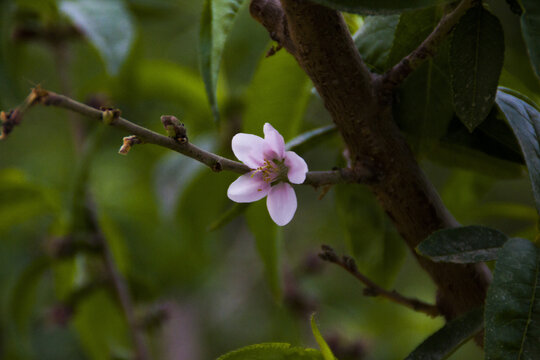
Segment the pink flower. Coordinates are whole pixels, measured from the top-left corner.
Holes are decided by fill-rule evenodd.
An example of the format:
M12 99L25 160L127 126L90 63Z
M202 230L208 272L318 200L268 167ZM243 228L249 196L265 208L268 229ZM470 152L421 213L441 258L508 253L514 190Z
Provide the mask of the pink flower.
M290 222L297 208L297 201L295 193L290 183L299 184L304 183L308 169L306 162L294 152L285 150L285 144L282 135L267 122L264 126L264 139L256 135L240 133L235 135L232 140L232 150L237 158L253 170L241 176L229 186L227 194L230 199L236 202L243 203L254 202L267 196L267 208L272 219L278 226L283 226Z

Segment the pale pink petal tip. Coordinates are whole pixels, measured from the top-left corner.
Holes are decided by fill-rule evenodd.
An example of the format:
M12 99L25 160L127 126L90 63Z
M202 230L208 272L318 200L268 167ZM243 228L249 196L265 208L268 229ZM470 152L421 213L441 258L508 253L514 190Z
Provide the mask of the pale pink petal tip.
M290 184L286 183L279 183L271 188L268 194L267 201L267 206L270 216L275 223L280 226L283 226L289 223L292 219L297 208L297 199L294 190Z
M264 150L266 146L265 140L258 136L250 134L238 133L232 139L232 148L233 152L237 158L252 169L256 169L264 164Z
M305 181L306 175L308 168L307 164L304 159L295 153L296 152L288 151L285 154L285 164L288 169L287 175L290 182L296 184L301 184Z
M267 156L271 158L275 158L282 159L285 154L285 144L283 136L269 123L265 123L263 129L265 138L264 139L267 144L269 149L266 149ZM274 153L272 154L268 154L269 151Z
M261 173L256 173L253 177L251 172L241 176L230 185L227 192L227 196L233 201L240 203L244 203L253 202L261 199L267 195L270 189L270 185L262 179Z

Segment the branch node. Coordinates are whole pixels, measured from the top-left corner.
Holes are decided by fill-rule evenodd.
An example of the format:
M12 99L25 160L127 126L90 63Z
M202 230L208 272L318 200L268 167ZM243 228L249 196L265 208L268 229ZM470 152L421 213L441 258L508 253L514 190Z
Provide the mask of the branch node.
M432 317L440 315L439 309L434 305L429 304L413 298L406 297L394 290L390 291L381 287L363 274L359 272L355 262L351 257L347 256L338 257L330 246L323 245L322 248L323 252L319 256L322 260L334 263L345 270L361 282L366 287L362 290L364 295L373 297L380 296L393 302L407 307L411 309L425 314Z
M123 140L123 144L119 150L118 153L123 155L127 155L133 145L138 144L142 144L143 142L141 139L134 135L130 135L132 136L124 137Z
M187 143L188 139L187 135L187 131L183 123L180 122L175 116L171 115L161 115L161 121L167 133L167 136L182 144Z
M272 46L267 52L265 56L267 58L274 55L280 50L282 49L281 43L280 45L279 42L276 46Z
M372 287L365 287L363 290L363 295L366 296L371 297L375 297L379 295L380 293L376 288Z
M108 125L112 125L115 120L119 119L121 115L121 111L119 109L115 109L107 107L101 107L100 110L102 110L101 118L104 124Z
M224 169L223 168L222 164L220 160L216 160L211 167L212 171L216 172L220 172Z
M322 251L319 255L319 256L322 260L334 263L338 263L339 262L339 258L338 257L330 246L326 245L322 245L321 247Z

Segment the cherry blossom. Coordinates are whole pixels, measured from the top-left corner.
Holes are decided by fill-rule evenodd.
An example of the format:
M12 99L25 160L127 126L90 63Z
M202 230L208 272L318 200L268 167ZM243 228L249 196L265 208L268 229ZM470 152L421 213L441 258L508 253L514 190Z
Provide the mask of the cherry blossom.
M308 168L304 159L292 151L285 151L284 137L267 122L263 127L264 139L256 135L241 133L235 135L232 140L232 149L236 157L253 170L241 176L229 186L227 194L230 199L236 202L245 203L257 201L267 196L267 207L271 218L278 226L284 226L291 221L297 208L297 200L292 184L300 184L304 182Z

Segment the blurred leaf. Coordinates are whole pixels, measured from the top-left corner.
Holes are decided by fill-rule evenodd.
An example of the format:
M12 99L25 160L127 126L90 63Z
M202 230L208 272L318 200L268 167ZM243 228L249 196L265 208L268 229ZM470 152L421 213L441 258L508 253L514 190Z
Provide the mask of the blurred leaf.
M483 329L483 309L479 308L471 311L449 322L443 327L428 338L411 353L407 356L406 360L438 360L447 359L458 348L477 333Z
M448 43L444 42L441 46L437 55L433 59L429 59L407 78L399 90L399 98L395 109L397 122L399 126L408 136L414 150L418 152L429 152L433 144L445 134L454 112L451 100L451 89L447 74L449 73L447 59ZM401 58L417 47L437 24L440 18L441 10L436 7L401 14L394 41L389 58L389 66L399 62Z
M527 46L530 60L537 76L540 80L540 44L538 40L540 37L540 3L536 0L522 0L521 3L524 9L521 19L521 25L523 36Z
M161 216L166 219L170 219L174 214L174 210L177 206L180 195L187 185L192 181L194 177L198 175L204 166L200 163L183 155L176 153L166 153L159 161L156 165L154 172L154 188L159 204ZM206 150L213 148L213 142L210 138L202 139L198 138L197 145Z
M485 313L486 324L485 337L485 345L486 359L497 360L517 359L528 360L537 359L540 352L540 293L540 250L528 240L517 238L508 240L499 253L499 258L495 267L494 276L487 295Z
M417 250L420 254L427 257L436 262L467 263L474 263L495 260L500 249L508 239L506 235L497 230L482 226L478 226L474 225L440 230L433 233L418 245Z
M359 270L361 272L382 286L390 285L400 269L406 253L405 245L388 221L383 211L371 193L363 187L347 185L335 185L336 194L335 198L337 213L344 231L345 241L349 251L355 259Z
M105 63L108 72L113 75L117 74L128 55L135 38L135 30L131 16L125 5L123 0L62 0L60 3L60 10L76 25L82 30L101 55Z
M244 0L205 0L201 20L199 49L200 55L200 64L202 76L205 84L208 98L216 121L219 121L219 116L216 93L219 68L226 41L237 14Z
M522 150L529 173L537 209L540 212L540 112L526 102L502 91L498 91L496 101L498 106L505 116L507 121L517 138Z
M362 26L364 22L363 17L359 15L351 13L345 13L341 14L343 15L345 22L346 23L350 33L353 34L357 32Z
M81 344L86 350L91 359L99 360L106 359L111 359L113 353L130 349L130 344L127 326L122 311L109 295L109 293L102 290L93 292L79 303L75 312L73 322L78 333Z
M170 62L162 60L141 60L136 70L137 89L142 99L149 99L168 100L175 103L179 103L193 119L200 120L211 116L208 110L204 84L196 72L186 67ZM198 124L189 124L190 127Z
M209 231L214 231L219 229L226 225L236 218L241 215L247 210L251 203L235 203L216 220L209 226Z
M470 214L478 209L479 205L483 204L483 201L487 193L493 186L495 179L491 177L482 175L472 171L465 171L457 169L452 171L452 174L447 179L440 193L444 203L452 213L457 215L459 223L471 218Z
M291 344L281 343L262 343L264 344L251 345L228 353L218 358L217 360L297 360L295 359L304 360L323 360L323 357L320 352L314 349L295 347L291 347Z
M263 125L267 122L280 132L286 141L298 134L310 94L310 81L292 57L283 50L270 57L263 57L246 92L245 101L245 109L243 121L243 132L254 134L262 134Z
M33 0L15 0L18 9L33 11L41 16L45 22L53 21L53 19L57 19L59 14L58 11L57 0L43 0L39 1Z
M213 250L219 243L215 241L219 234L215 232L209 232L209 227L214 220L221 215L226 207L230 202L226 195L228 186L234 181L236 174L225 172L217 174L212 172L204 167L195 175L188 184L182 187L176 213L175 226L170 226L169 231L178 231L173 237L174 241L181 241L179 253L173 254L169 253L164 248L162 256L166 256L177 264L170 264L171 269L180 277L177 281L185 281L190 283L199 281L199 276L208 270L207 266L212 262Z
M14 226L23 223L36 216L53 213L54 214L59 212L60 201L56 195L40 186L29 181L24 173L18 169L10 168L0 170L0 234Z
M45 256L41 256L32 260L24 269L17 279L14 287L10 295L9 308L9 313L13 322L16 326L19 332L25 332L29 330L25 328L30 322L30 318L34 309L34 305L36 301L36 289L45 271L50 270L51 261L49 257Z
M188 185L182 188L180 201L177 210L177 214L179 222L185 225L185 235L192 238L188 241L196 243L196 239L202 240L209 234L208 227L213 220L222 213L225 205L230 203L226 195L228 187L234 179L236 174L221 174L217 175L206 169L202 169L196 176L194 176ZM196 247L198 245L192 244Z
M129 273L130 261L129 252L125 237L120 230L111 217L107 214L103 208L99 208L97 212L99 216L99 226L112 253L115 265L121 273L125 275Z
M312 314L310 320L312 332L318 344L324 360L335 360L335 357L332 352L330 348L322 336L317 326L315 319L315 314Z
M285 145L286 149L291 151L300 152L305 149L315 145L319 143L332 134L337 132L336 126L332 124L327 126L321 127L311 130L305 132L295 137L289 141Z
M282 285L280 267L281 246L282 232L281 228L274 223L269 216L265 201L261 200L250 205L246 212L246 218L248 226L255 239L257 251L264 265L265 272L272 294L277 303L282 301Z
M364 14L378 14L397 13L412 9L423 8L435 5L451 2L451 0L409 0L405 1L401 0L315 0L313 1L332 8L343 11Z
M458 116L471 132L487 117L494 103L497 89L498 80L501 72L504 59L504 35L500 20L480 5L469 9L456 26L453 33L450 49L450 64L453 99L454 108Z
M390 15L386 16L369 16L364 19L364 24L354 36L354 41L365 63L372 69L379 73L386 71L389 67L388 60L394 39L395 31L399 21L400 15Z

